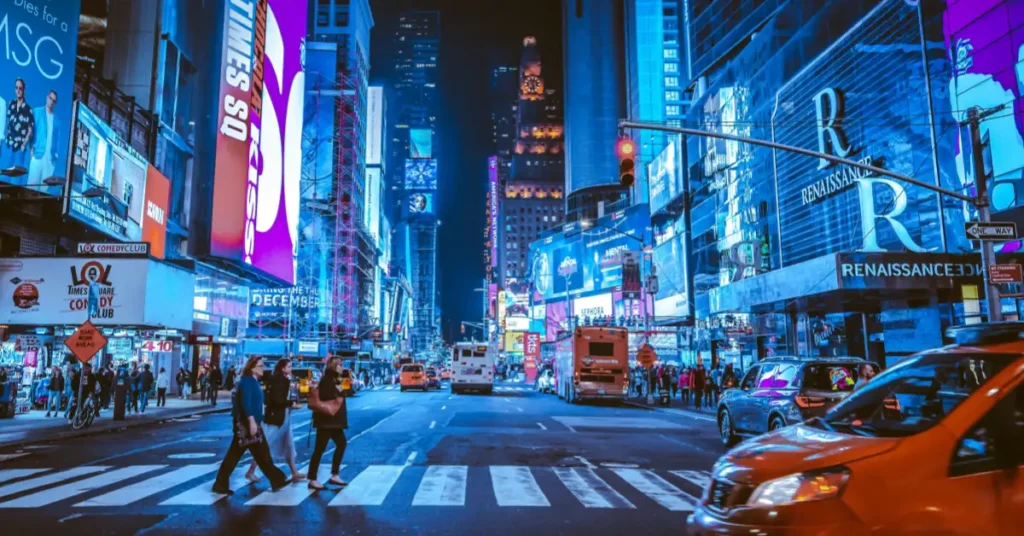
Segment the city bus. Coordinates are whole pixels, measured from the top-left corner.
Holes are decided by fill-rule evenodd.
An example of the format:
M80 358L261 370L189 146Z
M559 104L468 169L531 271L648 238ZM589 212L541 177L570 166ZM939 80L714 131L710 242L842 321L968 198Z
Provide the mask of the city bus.
M576 328L570 337L561 338L555 342L555 371L556 393L569 403L575 403L585 400L602 399L625 400L628 394L629 380L629 369L628 332L627 328L599 326L582 326Z
M454 344L452 358L452 370L450 387L453 394L473 390L489 394L493 391L496 357L496 350L491 346L484 344L463 342Z

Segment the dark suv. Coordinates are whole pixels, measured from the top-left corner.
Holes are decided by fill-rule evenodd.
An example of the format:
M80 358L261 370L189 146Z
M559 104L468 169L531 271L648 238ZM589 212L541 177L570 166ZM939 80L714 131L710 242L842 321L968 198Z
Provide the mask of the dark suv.
M721 440L726 445L736 444L742 436L757 435L814 417L822 417L825 412L852 392L859 377L862 366L869 366L877 373L878 365L855 357L814 358L776 357L756 363L744 376L738 388L725 390L718 404L718 420Z

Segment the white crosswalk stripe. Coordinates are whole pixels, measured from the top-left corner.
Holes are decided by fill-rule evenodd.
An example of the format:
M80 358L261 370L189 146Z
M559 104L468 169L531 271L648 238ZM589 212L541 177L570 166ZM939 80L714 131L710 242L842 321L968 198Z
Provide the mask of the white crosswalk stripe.
M83 466L56 473L46 475L32 479L13 483L5 486L0 487L0 498L12 495L33 489L45 486L80 476L94 473L108 469L106 466Z
M499 506L550 506L550 504L538 485L529 467L515 466L491 466L490 469L495 497Z
M677 512L692 511L699 501L697 497L710 479L709 472L689 470L661 471L628 468L495 466L473 467L462 465L371 465L361 468L346 488L321 493L320 503L331 498L325 507L378 506L408 500L393 492L401 479L404 490L416 485L411 507L472 507L487 504L503 507L563 507L552 503L550 493L558 491L541 489L560 483L583 508L610 509L633 509L656 506ZM212 492L213 481L208 476L219 468L219 463L177 466L157 465L137 465L124 467L86 466L55 472L48 468L0 470L0 502L0 509L37 508L68 501L73 508L122 507L145 503L163 506L210 506L228 496ZM246 463L231 474L229 488L242 494L233 500L251 507L297 507L308 501L317 501L318 494L307 488L307 482L293 483L276 492L270 491L265 478L254 484L245 479ZM467 485L471 479L490 479L494 501L482 494L467 495ZM629 488L651 499L645 503L625 497L623 488ZM677 487L657 473L671 474L682 479ZM330 464L321 464L320 475L330 475ZM255 492L244 492L251 485Z
M97 489L115 484L133 477L165 467L164 465L140 465L126 467L102 473L83 480L76 481L54 488L48 489L7 502L0 503L0 508L34 508L48 505Z
M354 479L330 502L329 506L351 505L370 506L379 506L383 503L387 495L398 479L406 466L370 465Z
M463 506L465 503L466 487L468 472L468 466L429 466L422 480L413 500L413 506Z
M107 493L76 504L77 507L124 506L200 477L217 470L220 464L187 465L186 466L125 487L120 488Z
M568 468L560 467L555 469L555 473L571 493L587 508L635 508L635 506L594 473L593 469L585 468Z
M696 498L675 487L652 471L640 469L612 469L615 473L632 486L671 511L687 511L695 509L697 502Z

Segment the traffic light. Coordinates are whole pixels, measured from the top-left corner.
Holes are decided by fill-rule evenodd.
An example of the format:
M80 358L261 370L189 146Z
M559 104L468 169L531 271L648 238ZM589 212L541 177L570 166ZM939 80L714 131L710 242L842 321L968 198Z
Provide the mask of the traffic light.
M636 145L634 141L628 138L624 137L619 139L616 146L616 150L619 161L620 184L625 187L630 187L634 184L635 178L634 174L635 166Z
M461 334L465 334L466 332L465 324L461 322L460 327Z

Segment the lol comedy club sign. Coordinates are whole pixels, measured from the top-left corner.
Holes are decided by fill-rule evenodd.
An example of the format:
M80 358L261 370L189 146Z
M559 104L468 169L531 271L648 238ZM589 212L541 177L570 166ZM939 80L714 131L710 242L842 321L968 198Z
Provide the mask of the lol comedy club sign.
M12 324L24 324L79 323L89 318L99 324L138 323L142 321L145 303L145 285L147 268L145 260L58 258L26 259L0 259L0 294L3 298L0 321Z

